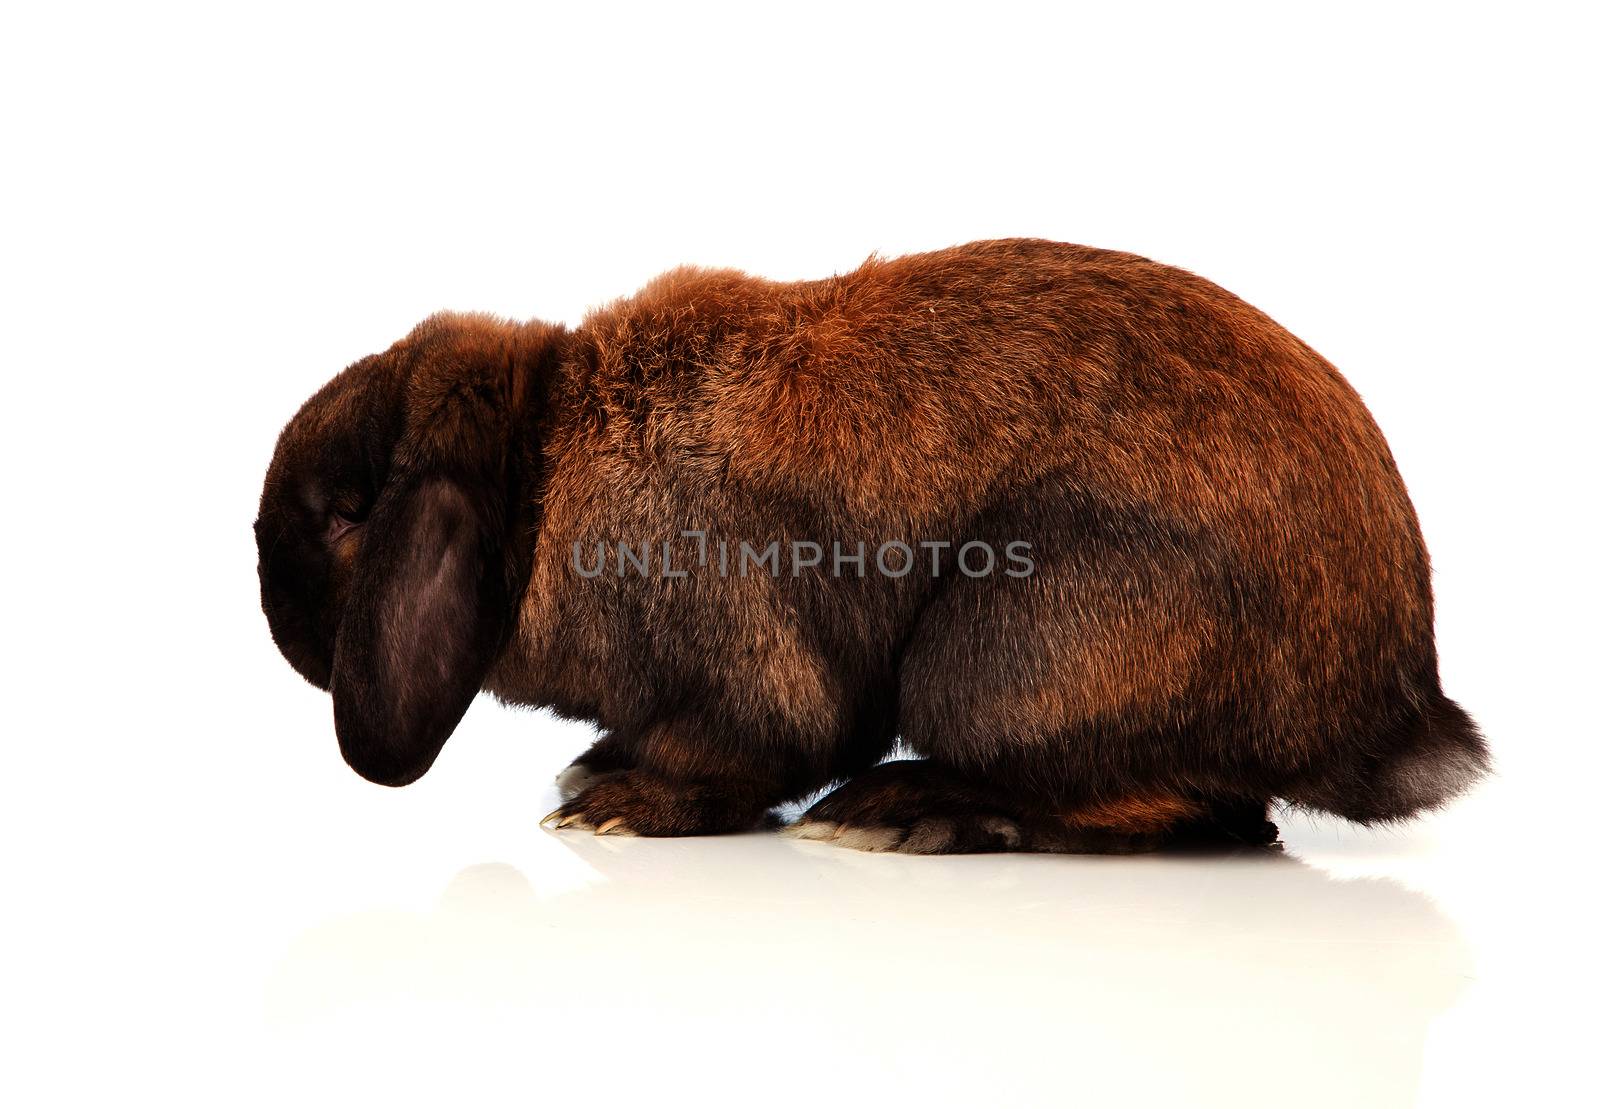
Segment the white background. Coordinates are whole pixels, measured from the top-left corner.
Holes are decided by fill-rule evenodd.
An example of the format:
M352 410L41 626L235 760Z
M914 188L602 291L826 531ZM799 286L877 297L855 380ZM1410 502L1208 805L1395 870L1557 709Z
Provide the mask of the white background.
M0 1095L10 1104L624 1103L1254 1105L1574 1104L1592 1095L1593 951L1594 628L1595 38L1581 5L787 5L687 8L564 6L14 5L0 27L3 130L5 733ZM677 263L727 264L783 280L849 270L863 258L1012 234L1137 251L1205 274L1260 306L1343 368L1390 436L1434 554L1445 687L1483 723L1498 761L1498 778L1442 816L1394 830L1285 818L1286 857L1263 860L876 857L760 836L673 842L599 840L540 832L553 774L586 743L587 729L479 703L426 780L401 792L364 784L338 758L328 702L278 658L258 610L250 523L277 429L321 381L443 306L569 321Z

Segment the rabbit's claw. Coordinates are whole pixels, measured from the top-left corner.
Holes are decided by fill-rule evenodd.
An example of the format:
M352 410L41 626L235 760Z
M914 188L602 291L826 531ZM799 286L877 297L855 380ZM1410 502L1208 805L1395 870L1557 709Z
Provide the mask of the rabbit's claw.
M745 831L758 825L767 807L760 797L748 795L733 785L702 782L681 782L647 771L634 769L598 775L540 823L560 830L568 828L592 829L595 835L670 837Z

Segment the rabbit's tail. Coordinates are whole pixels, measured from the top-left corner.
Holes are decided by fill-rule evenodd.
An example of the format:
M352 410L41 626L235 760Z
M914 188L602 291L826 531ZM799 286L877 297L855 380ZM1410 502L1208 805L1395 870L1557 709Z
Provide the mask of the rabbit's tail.
M1285 800L1330 812L1360 823L1378 823L1397 820L1440 807L1465 791L1489 770L1490 762L1484 738L1472 718L1452 700L1436 690L1423 709L1390 735L1383 754L1369 757L1342 772L1290 792Z

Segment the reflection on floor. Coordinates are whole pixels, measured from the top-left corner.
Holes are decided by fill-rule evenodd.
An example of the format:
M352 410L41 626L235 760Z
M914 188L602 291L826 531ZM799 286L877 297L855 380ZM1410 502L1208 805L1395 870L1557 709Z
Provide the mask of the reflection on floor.
M532 1089L578 1091L604 1081L607 1101L687 1084L706 1103L814 1104L862 1082L894 1091L897 1104L925 1104L1402 1105L1414 1103L1430 1024L1468 985L1472 958L1453 924L1424 895L1386 878L1337 879L1285 852L1103 858L1019 856L929 858L871 855L765 835L686 841L655 841L546 833L522 866L491 862L462 870L428 909L361 912L319 924L294 940L269 982L267 1004L273 1023L299 1048L397 1054L411 1069L428 1056L481 1059L486 1090L511 1066L526 1069ZM468 1066L438 1080L459 1092L475 1081Z

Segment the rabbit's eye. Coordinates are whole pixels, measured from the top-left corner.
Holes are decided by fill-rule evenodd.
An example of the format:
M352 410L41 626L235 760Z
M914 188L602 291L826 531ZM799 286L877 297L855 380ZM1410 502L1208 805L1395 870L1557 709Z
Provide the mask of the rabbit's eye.
M327 534L328 542L334 542L365 521L365 511L355 511L347 512L336 509L330 512Z
M333 520L341 520L348 525L364 523L369 513L370 498L354 490L347 490L333 494L328 503L328 513Z

